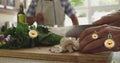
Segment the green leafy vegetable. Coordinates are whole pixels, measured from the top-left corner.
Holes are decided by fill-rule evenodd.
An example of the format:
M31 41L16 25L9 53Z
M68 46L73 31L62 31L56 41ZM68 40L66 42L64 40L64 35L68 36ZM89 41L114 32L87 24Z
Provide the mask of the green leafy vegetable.
M38 46L50 46L54 45L59 44L62 37L63 36L57 35L55 34L50 32L47 27L39 26L34 30L38 31L39 34L37 35L39 36L33 39L29 37L29 33L30 29L28 25L24 23L19 23L17 26L17 27L10 28L6 30L5 29L5 33L4 31L3 33L5 37L9 35L11 35L10 40L9 42L8 42L4 45L0 47L0 48L13 49L26 48Z

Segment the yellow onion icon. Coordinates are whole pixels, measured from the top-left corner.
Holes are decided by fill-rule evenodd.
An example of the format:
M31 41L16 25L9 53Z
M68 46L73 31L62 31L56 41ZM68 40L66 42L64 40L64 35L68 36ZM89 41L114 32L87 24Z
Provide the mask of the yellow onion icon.
M36 38L38 36L38 32L35 30L30 30L29 32L29 36L32 38Z
M106 48L111 49L115 46L115 44L114 40L110 39L107 39L104 44Z

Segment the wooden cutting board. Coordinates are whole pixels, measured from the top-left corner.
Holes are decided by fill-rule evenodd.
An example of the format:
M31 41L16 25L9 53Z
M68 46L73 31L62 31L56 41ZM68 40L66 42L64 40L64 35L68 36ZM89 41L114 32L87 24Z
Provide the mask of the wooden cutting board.
M59 61L74 62L89 63L109 63L110 62L112 57L112 53L107 52L95 54L82 54L77 52L71 53L52 53L49 51L50 47L34 47L36 48L24 49L14 50L0 49L0 56L3 57L11 57L20 58L33 59L42 60Z

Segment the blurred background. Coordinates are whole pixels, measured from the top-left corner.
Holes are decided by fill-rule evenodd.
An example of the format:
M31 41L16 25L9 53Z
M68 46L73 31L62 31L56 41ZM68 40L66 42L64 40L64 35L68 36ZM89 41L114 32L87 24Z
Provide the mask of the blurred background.
M77 12L76 13L79 20L79 23L80 25L92 23L92 22L101 18L101 16L108 14L112 12L114 12L118 10L119 10L120 6L120 0L70 0L72 5L74 6ZM67 24L69 22L67 18L65 23L66 23L67 26L70 26L68 25Z
M70 0L71 4L75 7L76 13L77 16L79 20L79 24L81 25L85 24L89 24L96 20L100 19L101 17L102 16L108 14L112 12L114 12L118 10L119 10L120 6L120 0ZM4 24L5 21L16 22L17 18L16 15L18 11L19 5L20 2L24 2L25 8L25 13L26 11L27 10L29 5L31 1L32 0L0 0L0 25L1 23L0 27L3 23ZM69 18L67 17L69 16L66 16L65 23L64 22L65 26L71 26L72 24Z

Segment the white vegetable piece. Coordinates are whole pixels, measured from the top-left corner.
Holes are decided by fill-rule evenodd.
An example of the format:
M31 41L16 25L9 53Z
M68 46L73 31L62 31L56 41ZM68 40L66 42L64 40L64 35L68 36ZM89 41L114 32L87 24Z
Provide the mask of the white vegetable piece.
M79 50L79 39L77 39L73 37L65 37L61 39L60 44L51 48L51 52L55 53L68 52L73 52Z
M63 52L62 47L60 45L56 45L54 46L49 50L53 53L59 53Z

